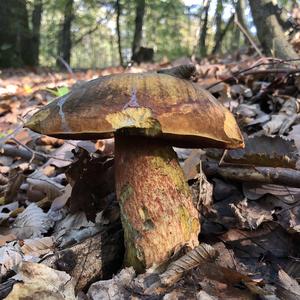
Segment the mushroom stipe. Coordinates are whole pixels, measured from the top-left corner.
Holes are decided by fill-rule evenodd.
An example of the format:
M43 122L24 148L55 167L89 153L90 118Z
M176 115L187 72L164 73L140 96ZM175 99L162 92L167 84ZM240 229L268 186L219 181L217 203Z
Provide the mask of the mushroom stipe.
M117 134L115 138L115 163L116 191L121 210L122 221L125 237L125 265L134 266L137 271L142 271L146 268L151 267L154 263L158 264L169 258L175 250L186 244L192 248L198 245L198 235L200 231L198 212L193 204L191 194L175 152L171 146L163 145L158 141L152 139L123 136Z

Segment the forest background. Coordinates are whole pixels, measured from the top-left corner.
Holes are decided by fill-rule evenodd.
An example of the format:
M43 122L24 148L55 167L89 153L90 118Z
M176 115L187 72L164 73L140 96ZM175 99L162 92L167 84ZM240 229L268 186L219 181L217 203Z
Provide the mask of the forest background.
M194 1L188 0L115 0L111 1L95 0L0 0L0 68L30 66L59 67L64 70L68 65L76 69L83 68L87 69L121 65L126 66L132 59L139 62L146 60L160 62L169 61L185 56L201 59L216 54L232 54L236 51L249 51L249 45L261 45L266 55L287 59L298 57L289 42L293 39L292 33L297 25L291 15L299 4L297 0L281 0L276 3L269 0L215 0L211 1L205 0Z

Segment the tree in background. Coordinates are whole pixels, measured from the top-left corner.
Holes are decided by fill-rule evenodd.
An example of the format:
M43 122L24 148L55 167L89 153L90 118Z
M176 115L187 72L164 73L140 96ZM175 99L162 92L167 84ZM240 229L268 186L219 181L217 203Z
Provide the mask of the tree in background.
M123 60L122 50L121 37L120 21L121 11L121 7L120 0L117 0L116 3L116 27L118 42L118 48L120 64L122 67L124 63Z
M254 19L257 26L257 34L248 29L253 26L251 15L244 13L249 11L248 0L217 0L213 1L203 0L196 4L187 7L182 0L31 0L0 0L0 67L15 67L40 65L52 67L57 64L61 67L65 61L64 68L69 65L73 68L96 68L120 65L124 65L132 59L139 61L142 55L135 57L137 53L141 53L143 49L155 51L155 61L169 61L182 57L197 56L201 59L208 54L217 54L221 55L239 49L245 39L240 32L241 28L255 41L257 36L262 40L262 45L267 55L273 54L279 57L292 57L287 35L277 34L291 28L290 19L283 12L290 11L295 1L277 0L283 11L271 4L271 0L263 0L251 1ZM289 55L281 55L278 49L289 51ZM230 16L226 12L236 11ZM278 26L272 26L274 19ZM277 46L284 43L285 47ZM237 22L242 26L236 26Z
M132 55L131 59L134 61L137 61L137 57L141 47L143 31L143 24L145 12L145 0L136 0L136 9L135 26L134 35L132 45Z
M61 26L61 30L59 34L58 42L57 61L57 66L61 68L65 67L65 64L70 64L71 54L72 43L71 34L71 30L72 22L74 18L74 13L73 8L74 0L66 0L65 2L64 13L64 18L63 22Z
M214 38L215 44L219 41L222 33L222 24L223 4L223 0L218 0L217 3L215 15L216 15L215 20L215 25L216 27L215 34Z
M39 65L39 55L40 39L40 35L41 21L42 17L43 5L42 0L35 0L34 2L32 16L31 15L32 31L32 57L33 63L35 66Z
M283 59L295 59L299 57L292 47L288 41L280 24L277 17L277 7L273 4L272 0L249 0L249 2L254 21L257 31L258 38L264 51L266 55L271 56L277 57Z
M8 0L10 1L0 0L0 67L10 67L33 66L38 65L39 41L39 34L42 12L42 5L41 1L35 1L32 16L32 30L30 30L29 25L28 11L25 0Z
M207 53L206 40L207 31L208 27L208 17L209 9L211 1L207 0L204 0L203 9L200 14L200 26L201 32L200 30L199 45L199 53L201 58L205 57Z

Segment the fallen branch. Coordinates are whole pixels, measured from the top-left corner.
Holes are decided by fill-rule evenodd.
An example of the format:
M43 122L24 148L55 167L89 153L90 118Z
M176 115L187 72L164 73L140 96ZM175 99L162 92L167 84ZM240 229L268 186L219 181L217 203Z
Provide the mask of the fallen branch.
M64 271L71 275L75 283L75 289L78 291L87 288L91 283L104 278L110 278L121 266L124 253L122 241L123 232L121 231L118 222L102 232L87 239L68 248L58 251L54 254L49 256L42 260L42 263L52 268Z
M282 168L246 166L230 164L219 166L217 162L203 162L202 165L204 173L208 176L213 176L218 175L224 178L236 181L247 182L257 182L261 183L283 185L291 187L295 187L300 188L300 171L294 170L295 169Z
M33 149L31 152L29 149L25 148L21 148L15 145L7 144L1 146L0 151L4 155L12 157L21 157L22 159L30 161L32 159L33 155ZM46 162L47 158L46 156L39 154L35 153L34 156L34 158L40 161L45 162Z
M266 59L271 60L271 62L267 62L257 63L251 66L250 67L237 72L233 73L233 75L225 78L219 81L214 83L206 88L208 89L208 90L217 85L223 82L227 83L233 80L236 80L238 76L243 75L263 74L278 73L283 73L288 75L300 72L300 68L291 69L293 68L275 68L271 69L259 70L255 71L254 73L250 71L261 66L265 66L274 65L275 63L280 64L285 64L288 62L295 61L295 59L293 60L281 60L274 58L268 58ZM262 58L258 60L261 62Z

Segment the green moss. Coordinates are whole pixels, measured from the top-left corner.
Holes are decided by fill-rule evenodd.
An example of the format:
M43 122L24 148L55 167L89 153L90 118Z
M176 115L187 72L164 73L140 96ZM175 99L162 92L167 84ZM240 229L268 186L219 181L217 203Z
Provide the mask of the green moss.
M144 205L143 207L139 209L139 214L143 222L144 226L144 230L148 231L149 230L153 230L155 227L155 225L151 219L147 208Z
M126 201L133 195L133 188L127 184L122 187L119 199L122 225L123 225L125 246L126 250L125 257L125 264L128 266L133 266L137 272L144 272L144 255L143 253L136 243L140 235L139 231L134 228L128 218L124 209L124 205Z
M184 206L180 205L178 208L178 213L180 217L181 226L182 226L184 234L185 239L188 240L190 239L191 235L191 234L195 232L194 228L195 224L194 219L189 213L189 212Z
M177 156L175 152L174 152L172 148L165 150L165 148L161 149L159 149L155 151L155 155L156 155L151 161L152 165L157 169L161 169L159 170L164 174L169 177L176 187L177 190L187 196L190 195L190 191L188 186L184 178L183 172L178 162Z
M132 187L128 184L124 185L121 189L120 198L119 196L119 201L123 204L124 204L126 200L132 196L134 191Z

